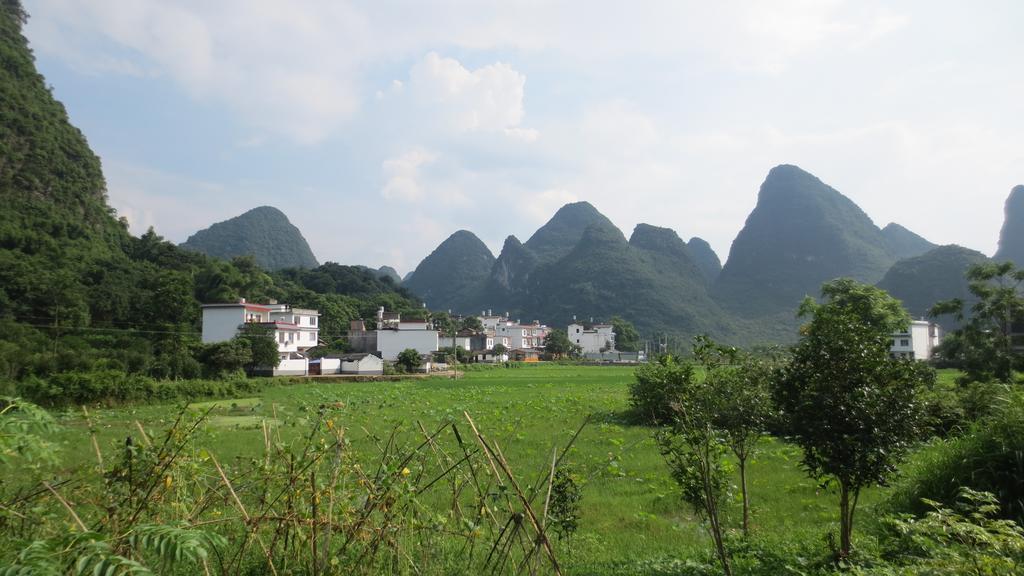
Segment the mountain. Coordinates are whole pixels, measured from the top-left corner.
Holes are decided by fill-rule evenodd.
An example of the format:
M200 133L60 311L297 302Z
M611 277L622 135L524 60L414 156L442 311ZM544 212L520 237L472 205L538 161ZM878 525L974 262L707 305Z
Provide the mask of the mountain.
M795 166L782 164L771 170L760 189L757 204L732 245L728 259L713 289L716 298L725 306L742 317L753 318L781 313L793 314L805 295L818 296L822 283L837 277L850 277L866 283L876 283L894 262L882 233L855 203L814 176Z
M406 280L403 286L424 300L428 307L434 310L442 310L449 309L461 312L470 311L467 307L476 301L480 288L487 278L495 262L495 258L485 244L471 232L460 229L444 241L416 267L411 277Z
M510 303L527 287L527 281L531 272L536 268L538 260L537 256L519 241L513 234L506 238L499 256L492 266L481 303L484 308L489 307L508 308Z
M968 282L965 278L966 271L972 265L985 262L989 259L982 253L955 245L949 245L936 248L922 255L902 260L893 265L877 286L887 291L902 302L913 318L927 317L929 309L937 302L954 298L959 298L970 304L972 298L968 290ZM955 322L949 315L936 319L947 331L956 328Z
M890 223L881 230L890 254L897 260L918 256L936 248L937 246L906 228L896 223Z
M534 273L523 313L528 318L542 318L557 326L567 324L573 316L603 319L618 315L634 323L643 334L668 333L685 336L707 333L726 340L734 340L736 335L731 324L714 301L707 294L700 271L689 255L685 244L672 230L640 224L628 242L620 231L612 225L599 222L587 227L576 246L560 260L538 267Z
M389 266L382 266L376 270L367 266L357 265L356 267L368 271L381 279L389 278L396 287L402 283L402 279L395 269Z
M1024 185L1018 185L1012 189L1005 203L1004 210L1004 222L1000 234L998 250L992 259L999 261L1012 261L1019 267L1024 267Z
M692 237L686 245L694 261L700 269L706 281L709 286L713 285L716 281L722 269L722 265L717 255L713 250L708 242L698 237Z
M551 219L528 239L524 246L536 256L538 263L547 263L552 262L568 254L578 244L587 228L592 225L605 225L614 227L608 219L587 202L577 202L565 205L557 211Z
M239 256L252 256L260 266L268 270L277 270L287 268L315 268L318 263L302 234L279 209L268 206L262 206L248 211L241 215L215 224L190 236L180 247L227 260Z

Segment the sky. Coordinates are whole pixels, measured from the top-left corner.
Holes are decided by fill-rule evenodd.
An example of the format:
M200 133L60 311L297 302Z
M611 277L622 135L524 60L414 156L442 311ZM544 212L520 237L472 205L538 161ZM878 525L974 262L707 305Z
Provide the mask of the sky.
M937 244L957 243L992 255L996 248L1005 199L1013 186L1024 182L1024 4L1018 1L862 0L688 1L374 0L22 0L31 17L25 30L40 70L103 162L110 202L138 235L151 226L168 239L180 243L193 232L257 206L275 205L301 230L319 260L411 270L447 236L459 229L472 230L497 254L508 234L524 241L564 203L587 200L629 235L638 222L673 228L683 239L706 238L724 262L770 168L795 163L851 198L881 227L894 220Z

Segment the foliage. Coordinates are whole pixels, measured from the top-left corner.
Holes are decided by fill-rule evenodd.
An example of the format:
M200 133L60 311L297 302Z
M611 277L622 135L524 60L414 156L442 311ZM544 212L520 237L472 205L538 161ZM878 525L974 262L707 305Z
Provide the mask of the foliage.
M897 574L908 576L942 574L968 574L982 576L1008 576L1019 574L1024 565L1024 529L1014 521L996 519L1001 506L992 494L964 488L960 492L957 500L948 507L939 502L924 500L924 504L931 508L922 518L906 515L887 518L884 522L887 529L883 556L893 569L855 570L855 574Z
M640 349L640 337L633 324L617 316L613 316L609 322L613 327L613 331L615 335L615 346L617 350L628 352L634 352Z
M1022 356L1016 349L1020 343L1014 340L1015 326L1019 327L1024 320L1024 296L1022 290L1024 279L1024 269L1019 269L1011 262L976 264L967 269L968 289L975 302L970 308L969 318L965 319L965 301L958 298L938 303L930 310L933 316L951 315L963 325L955 332L955 336L940 351L944 357L955 359L965 372L967 381L986 381L992 379L1008 383L1013 381L1013 371L1023 368Z
M695 376L694 366L688 362L680 362L670 355L663 355L655 362L651 362L638 367L635 372L635 380L630 386L630 405L634 420L644 423L660 425L672 422L675 416L672 406L691 386Z
M280 362L277 343L273 337L273 332L267 328L256 324L247 324L244 328L235 338L249 350L249 360L244 366L248 374L252 374L258 369L276 368Z
M0 464L8 464L17 459L32 464L56 461L56 447L49 438L58 427L50 414L31 403L18 398L2 397L0 401Z
M421 366L421 358L420 354L416 349L408 348L400 352L395 363L396 365L401 371L406 373L413 372Z
M468 307L466 303L475 299L480 286L488 276L495 259L485 244L471 232L460 230L450 236L419 264L404 286L428 304L431 308L443 310L451 309L466 312Z
M268 206L262 206L225 221L219 222L190 236L181 246L186 249L227 260L240 256L250 256L262 269L273 270L288 268L316 268L319 264L301 233L279 209Z
M570 341L565 331L556 328L549 331L544 338L544 348L547 353L558 359L566 357L578 356L580 348Z
M500 356L504 355L508 353L508 348L503 344L499 342L493 346L491 350L495 356Z
M997 406L992 414L977 421L962 435L935 442L918 454L892 498L890 506L898 511L923 512L920 502L926 499L953 506L961 486L994 494L998 499L1003 517L1024 522L1024 392L1004 388L998 392L989 390L996 398Z
M889 358L891 333L908 322L908 318L898 302L879 289L842 278L823 285L822 292L827 301L821 305L807 300L801 308L801 314L814 314L793 353L792 361L782 370L776 383L775 399L786 418L788 432L803 451L802 463L811 477L836 479L840 492L840 557L847 557L850 552L854 516L860 491L867 486L886 483L894 473L896 465L919 434L920 407L916 395L921 384L921 371L913 362Z
M573 470L561 467L556 470L551 486L550 505L548 509L548 517L551 524L551 528L560 539L570 538L579 529L581 492L579 475Z
M970 266L988 261L987 257L982 253L955 245L949 245L935 248L921 255L901 260L893 265L877 285L902 302L912 317L925 317L937 302L958 298L965 302L970 301L969 284L965 275ZM939 319L949 333L959 326L959 322L947 317Z

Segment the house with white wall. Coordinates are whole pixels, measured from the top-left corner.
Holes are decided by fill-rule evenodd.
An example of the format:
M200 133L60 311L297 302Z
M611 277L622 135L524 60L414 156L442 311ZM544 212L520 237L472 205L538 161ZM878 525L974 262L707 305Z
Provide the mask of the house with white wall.
M394 361L404 349L414 349L422 355L432 354L440 349L439 334L428 321L419 319L402 319L399 313L387 313L382 306L377 312L376 329L367 330L365 321L351 321L348 335L349 343L354 351L374 353L383 360Z
M890 352L893 357L900 358L908 358L916 360L930 360L936 347L941 343L942 335L941 327L937 324L922 320L917 320L910 323L906 330L893 334Z
M211 343L231 340L247 326L259 326L266 329L277 345L280 361L278 367L273 370L273 375L304 375L308 373L308 361L304 352L319 343L319 313L315 310L297 308L275 302L264 304L249 303L242 299L237 303L202 304L202 343Z
M615 335L611 324L597 324L587 325L580 323L574 322L567 327L567 334L570 342L580 347L582 354L601 353L615 350Z

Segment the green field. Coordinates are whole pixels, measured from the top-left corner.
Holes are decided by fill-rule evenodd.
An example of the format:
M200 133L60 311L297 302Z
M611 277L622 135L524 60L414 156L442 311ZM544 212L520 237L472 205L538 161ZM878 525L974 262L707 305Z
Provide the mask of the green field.
M653 429L624 423L633 369L622 367L592 367L551 365L471 371L458 380L440 379L394 382L343 383L313 382L269 388L262 396L197 403L188 408L193 415L210 409L195 441L225 463L257 458L264 452L264 421L283 444L300 444L321 410L333 427L344 428L355 458L372 466L380 446L396 428L398 441L417 443L422 437L419 426L431 431L450 421L466 430L464 411L470 414L484 435L498 444L523 485L529 486L544 475L556 447L563 447L589 415L590 419L566 459L583 481L580 528L568 543L557 543L558 553L571 574L616 573L654 559L704 557L710 546L705 532L681 498L653 439ZM799 468L799 450L780 441L768 440L749 469L755 534L769 542L821 542L826 532L835 529L836 496L810 479ZM126 435L138 436L138 423L155 437L174 420L179 404L93 409L90 413L102 450L108 459L123 449ZM95 456L81 411L69 411L61 415L64 466L93 463ZM872 506L884 494L878 489L862 495L861 527L870 520ZM738 492L727 511L729 526L738 527Z

